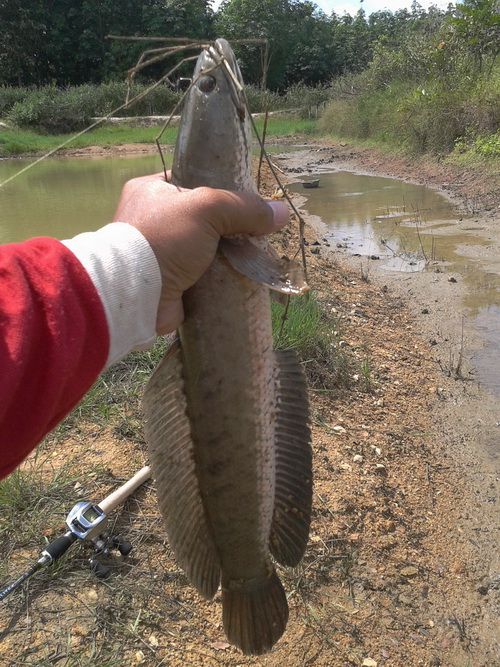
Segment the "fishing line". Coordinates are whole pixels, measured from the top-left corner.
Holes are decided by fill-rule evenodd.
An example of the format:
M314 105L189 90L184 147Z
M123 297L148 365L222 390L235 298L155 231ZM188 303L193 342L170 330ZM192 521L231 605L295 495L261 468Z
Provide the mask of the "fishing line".
M108 120L120 111L133 105L148 95L159 86L166 81L178 69L186 62L197 58L197 56L189 56L191 57L185 58L157 81L149 87L131 99L128 99L121 105L113 110L108 114L100 118L84 129L69 138L57 146L41 156L12 175L0 184L0 188L4 186L44 160L53 155L62 148L63 148L82 135ZM176 52L190 48L194 48L194 44L192 47L174 47ZM129 77L134 74L135 67L129 70ZM128 98L129 91L127 91L127 98ZM144 66L151 63L147 62ZM157 59L153 59L155 63ZM179 103L175 106L178 107Z

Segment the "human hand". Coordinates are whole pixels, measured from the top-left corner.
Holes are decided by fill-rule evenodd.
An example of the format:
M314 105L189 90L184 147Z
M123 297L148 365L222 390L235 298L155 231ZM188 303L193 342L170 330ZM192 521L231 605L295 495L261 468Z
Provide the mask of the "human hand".
M221 236L237 234L263 235L275 232L287 224L289 217L288 209L283 202L267 202L257 195L250 193L219 190L203 187L190 190L178 187L166 182L163 173L129 180L124 186L113 220L127 223L137 228L147 240L156 256L162 276L162 289L156 325L157 333L162 334L174 331L181 323L184 317L182 301L182 294L200 278L212 262Z

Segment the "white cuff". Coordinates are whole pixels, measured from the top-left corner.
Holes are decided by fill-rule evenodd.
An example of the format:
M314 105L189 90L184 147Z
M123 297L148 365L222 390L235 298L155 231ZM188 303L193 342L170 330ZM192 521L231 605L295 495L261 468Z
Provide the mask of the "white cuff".
M106 367L111 365L133 350L147 348L156 341L156 320L162 284L160 269L155 256L148 242L138 230L125 223L111 223L95 232L83 233L63 242L80 261L88 273L100 296L106 315L110 339L110 345Z

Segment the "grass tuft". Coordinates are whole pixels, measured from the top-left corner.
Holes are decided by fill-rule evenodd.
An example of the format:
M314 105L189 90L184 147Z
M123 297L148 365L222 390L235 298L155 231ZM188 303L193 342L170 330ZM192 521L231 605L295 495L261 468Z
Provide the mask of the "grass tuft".
M274 342L275 349L293 349L297 351L305 367L310 387L326 388L329 382L333 377L335 386L345 385L348 381L350 364L343 350L337 345L339 329L339 320L322 308L313 292L307 294L291 298L288 307L272 301L271 306Z

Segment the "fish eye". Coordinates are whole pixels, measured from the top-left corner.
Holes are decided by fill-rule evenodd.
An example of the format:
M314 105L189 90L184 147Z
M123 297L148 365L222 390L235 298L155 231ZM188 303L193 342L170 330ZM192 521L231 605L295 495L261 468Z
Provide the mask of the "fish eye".
M198 83L198 87L200 91L207 94L213 92L216 86L216 80L213 76L205 75L200 78Z

